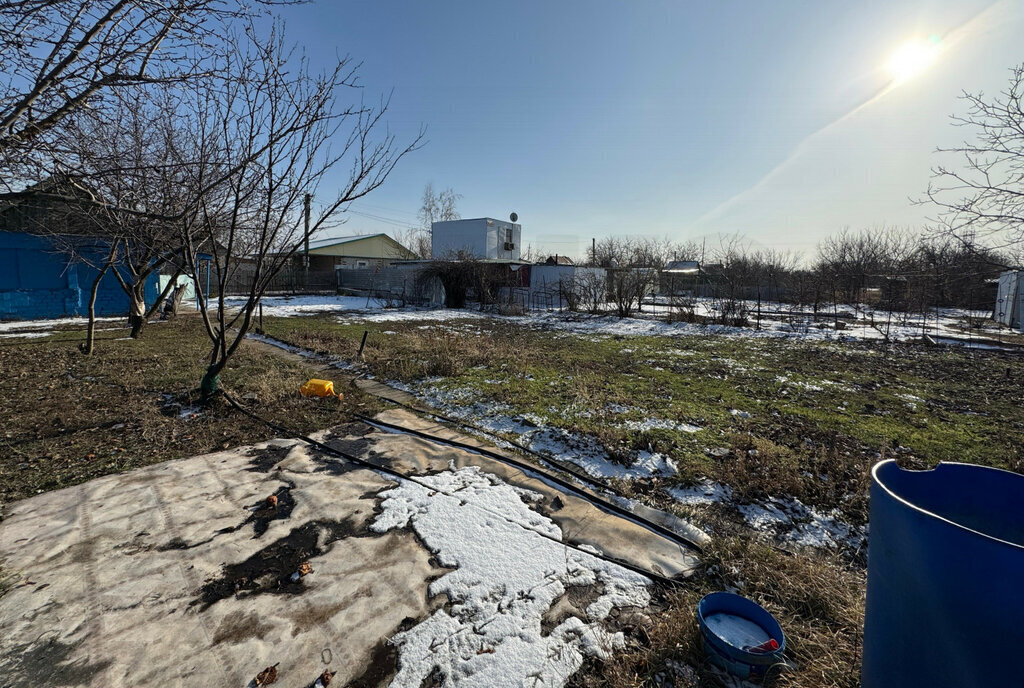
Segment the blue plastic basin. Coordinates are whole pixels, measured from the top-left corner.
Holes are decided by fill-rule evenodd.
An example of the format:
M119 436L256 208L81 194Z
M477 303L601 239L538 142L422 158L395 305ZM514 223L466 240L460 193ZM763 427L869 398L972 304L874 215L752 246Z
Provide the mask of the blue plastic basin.
M769 612L751 600L735 594L726 592L717 592L704 596L697 607L697 620L704 639L705 650L713 663L740 678L762 678L770 667L783 662L782 656L785 649L785 637L779 624ZM773 638L780 645L774 652L756 653L743 650L744 646L754 646Z

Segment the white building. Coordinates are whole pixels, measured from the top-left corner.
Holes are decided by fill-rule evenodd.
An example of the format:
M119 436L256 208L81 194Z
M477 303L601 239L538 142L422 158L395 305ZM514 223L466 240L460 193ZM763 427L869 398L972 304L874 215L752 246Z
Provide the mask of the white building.
M476 218L432 223L431 250L433 259L454 258L458 256L472 257L482 259L519 261L521 252L521 225L515 223L487 218Z
M1004 272L999 276L997 299L994 311L994 316L997 321L1007 326L1019 329L1024 333L1024 271L1014 270Z

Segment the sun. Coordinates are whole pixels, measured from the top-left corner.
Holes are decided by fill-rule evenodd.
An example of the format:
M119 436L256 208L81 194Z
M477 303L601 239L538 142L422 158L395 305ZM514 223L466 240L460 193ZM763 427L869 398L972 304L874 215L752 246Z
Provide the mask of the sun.
M928 39L916 38L906 42L893 53L888 60L885 67L891 78L894 85L901 84L917 76L926 70L937 58L941 50L941 43L936 35Z

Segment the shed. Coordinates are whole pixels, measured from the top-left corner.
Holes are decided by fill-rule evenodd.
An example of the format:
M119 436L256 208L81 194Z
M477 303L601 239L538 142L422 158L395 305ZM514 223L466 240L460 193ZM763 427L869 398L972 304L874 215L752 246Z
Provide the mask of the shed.
M100 263L107 251L107 246L103 239L88 237L73 237L79 244L76 250L89 262L73 260L57 249L50 238L26 232L0 231L0 319L37 319L87 315L91 285L98 271L87 262ZM102 316L126 315L129 307L128 297L112 274L108 273L101 280L96 303L96 314ZM154 273L146 283L146 305L154 303L158 295L158 275ZM96 261L88 260L91 255Z
M996 301L993 315L995 320L1006 326L1014 328L1024 332L1024 270L1011 270L1001 273L999 278Z
M521 225L515 223L487 218L475 218L432 223L431 242L432 256L436 259L447 259L459 257L493 260L519 261L521 256Z
M658 290L661 295L695 295L695 288L700 280L701 274L701 267L699 261L683 260L674 260L667 263L664 268L659 271L659 276Z
M322 238L309 242L310 271L341 269L375 268L387 265L397 260L407 260L419 258L416 254L385 233ZM305 249L300 247L299 254L305 254Z

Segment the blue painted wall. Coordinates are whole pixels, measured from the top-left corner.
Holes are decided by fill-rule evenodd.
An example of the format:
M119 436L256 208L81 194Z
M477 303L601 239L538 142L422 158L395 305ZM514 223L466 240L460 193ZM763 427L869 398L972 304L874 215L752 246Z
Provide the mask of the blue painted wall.
M66 256L56 251L49 239L26 233L0 231L0 320L37 319L87 315L90 290L97 271L81 262L70 262ZM108 273L101 281L96 303L96 315L105 316L128 315L129 299L113 275ZM146 281L146 305L154 303L158 293L158 276L154 274ZM93 246L84 250L96 253L97 259L101 259L105 249L101 240L94 240Z

